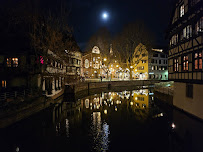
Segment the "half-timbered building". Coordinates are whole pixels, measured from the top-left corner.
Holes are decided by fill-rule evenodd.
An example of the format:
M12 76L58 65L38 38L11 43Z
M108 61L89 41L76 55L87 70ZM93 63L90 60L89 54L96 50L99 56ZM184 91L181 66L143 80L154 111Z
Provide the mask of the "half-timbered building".
M177 0L175 5L169 26L167 36L170 40L169 49L169 55L168 59L169 63L169 80L174 80L174 93L173 104L177 107L194 115L200 118L203 118L203 109L202 111L203 103L203 73L202 64L203 42L203 0Z

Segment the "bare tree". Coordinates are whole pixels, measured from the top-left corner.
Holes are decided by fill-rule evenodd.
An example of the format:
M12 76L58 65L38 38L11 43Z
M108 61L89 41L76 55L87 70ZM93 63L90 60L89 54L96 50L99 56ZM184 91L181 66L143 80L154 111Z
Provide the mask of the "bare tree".
M111 41L111 35L107 28L103 27L104 28L100 28L93 36L91 36L87 44L87 48L86 46L85 52L89 52L93 50L91 49L95 46L98 46L100 50L102 56L105 57L109 56L109 53Z
M146 50L150 51L153 43L153 34L146 28L144 23L142 22L137 22L126 25L123 29L122 32L117 35L114 39L113 43L114 47L114 49L117 55L120 62L121 63L125 63L128 69L130 69L130 77L132 80L132 69L135 68L142 59L144 55L142 55ZM141 44L143 45L138 45Z

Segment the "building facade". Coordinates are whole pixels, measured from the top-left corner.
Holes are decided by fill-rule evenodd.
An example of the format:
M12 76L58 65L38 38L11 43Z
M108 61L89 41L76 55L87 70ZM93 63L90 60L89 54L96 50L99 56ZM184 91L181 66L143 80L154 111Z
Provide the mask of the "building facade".
M99 78L102 74L102 60L99 48L96 46L94 46L91 52L83 55L82 60L82 65L83 71L82 75L86 78Z
M135 67L133 68L132 77L133 79L144 80L152 79L161 80L168 80L168 57L163 51L163 49L153 49L149 51L148 51L144 45L141 44L136 47L139 48L142 46L143 48L142 54L135 55L135 60L138 62L137 65L131 67Z
M149 59L149 64L148 62L149 70L149 79L166 80L168 80L168 55L163 52L163 49L152 49Z
M202 68L203 34L203 0L177 0L173 12L169 26L167 35L170 40L169 49L169 80L174 80L174 93L173 104L177 107L194 115L202 119L203 119L203 110L202 112L203 102L202 103L203 96L202 92L203 88L203 73Z
M74 51L70 52L66 50L65 50L67 57L68 57L66 63L66 72L67 76L65 81L66 83L70 83L71 81L76 80L74 81L78 80L81 75L82 70L81 66L82 68L82 53L79 51Z
M17 52L19 51L6 53L0 55L0 71L1 73L0 78L1 82L0 91L0 100L4 100L8 98L15 98L18 91L29 90L33 90L38 91L47 96L53 96L59 93L63 90L65 83L74 82L79 75L80 77L81 71L81 55L80 51L72 52L70 57L66 52L62 52L61 56L57 55L52 51L48 50L46 55L34 55L28 51L28 53L22 52ZM5 91L8 94L5 98ZM70 59L73 62L69 63ZM72 69L71 72L67 69Z

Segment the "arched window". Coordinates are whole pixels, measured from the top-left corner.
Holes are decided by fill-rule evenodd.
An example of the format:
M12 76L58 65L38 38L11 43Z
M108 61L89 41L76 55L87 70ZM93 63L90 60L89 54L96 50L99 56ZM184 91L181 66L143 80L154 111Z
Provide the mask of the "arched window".
M89 60L87 58L85 61L85 68L89 68Z
M96 46L94 46L92 50L92 53L99 54L100 54L100 51L98 47Z

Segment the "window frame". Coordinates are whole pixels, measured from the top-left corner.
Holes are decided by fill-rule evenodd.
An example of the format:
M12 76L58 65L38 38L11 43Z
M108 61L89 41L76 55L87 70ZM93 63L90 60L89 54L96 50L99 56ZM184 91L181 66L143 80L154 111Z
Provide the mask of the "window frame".
M202 71L202 66L203 68L202 61L202 51L198 51L200 52L195 52L194 55L194 70L197 71ZM200 60L201 62L201 68L200 65ZM196 64L197 61L197 65ZM197 66L197 68L195 67ZM201 54L201 55L200 56L200 54Z
M178 58L174 58L173 63L173 71L175 72L179 72L179 63Z
M185 8L184 3L180 5L179 12L180 10L179 15L181 17L183 17L185 13Z
M183 60L182 65L182 70L184 71L188 71L189 69L189 59L188 55L184 55L182 58L182 62Z

